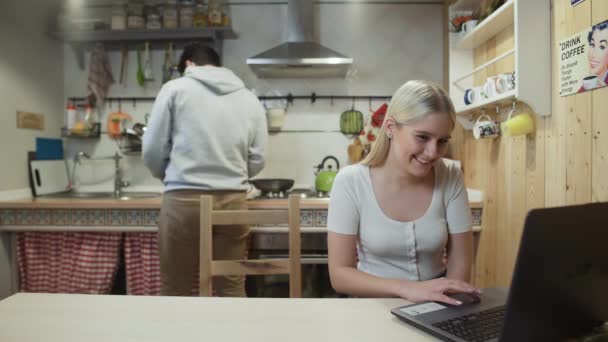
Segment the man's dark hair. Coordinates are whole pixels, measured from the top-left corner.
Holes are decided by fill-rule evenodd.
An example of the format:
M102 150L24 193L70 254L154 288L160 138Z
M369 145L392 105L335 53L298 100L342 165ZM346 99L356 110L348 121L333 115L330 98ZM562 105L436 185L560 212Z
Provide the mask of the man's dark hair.
M218 53L212 48L208 46L204 45L200 43L191 43L185 46L179 62L178 69L181 74L183 74L186 68L186 61L189 60L193 62L198 66L209 65L220 67L221 65L220 59Z

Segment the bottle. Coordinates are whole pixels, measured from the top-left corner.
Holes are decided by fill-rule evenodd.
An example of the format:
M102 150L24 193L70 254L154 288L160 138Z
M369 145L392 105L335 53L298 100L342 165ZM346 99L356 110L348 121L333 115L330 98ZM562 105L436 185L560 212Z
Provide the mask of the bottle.
M94 126L95 120L93 107L89 104L87 103L85 106L85 111L84 124L86 128L90 130Z
M76 108L72 102L68 101L68 103L66 109L66 125L68 129L73 129L77 121L77 113Z
M178 13L177 9L176 0L167 0L163 7L162 13L163 23L163 27L166 29L176 29L178 26Z
M193 25L193 20L194 8L192 0L182 0L180 4L179 11L179 28L191 28Z
M200 1L195 5L193 17L193 26L196 27L206 27L207 25L207 9L202 1Z

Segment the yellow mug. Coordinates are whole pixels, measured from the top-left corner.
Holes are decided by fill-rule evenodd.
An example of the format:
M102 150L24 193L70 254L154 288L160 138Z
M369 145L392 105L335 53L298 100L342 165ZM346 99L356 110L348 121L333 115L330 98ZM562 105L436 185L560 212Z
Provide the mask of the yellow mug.
M524 112L511 117L512 113L510 113L508 119L501 124L501 131L504 136L512 136L525 135L534 131L534 121L532 117L529 113Z

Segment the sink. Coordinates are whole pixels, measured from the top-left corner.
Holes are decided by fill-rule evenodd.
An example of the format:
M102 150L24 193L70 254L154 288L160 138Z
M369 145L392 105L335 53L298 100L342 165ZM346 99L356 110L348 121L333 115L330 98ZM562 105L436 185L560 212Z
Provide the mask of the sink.
M40 197L49 198L63 198L86 199L116 199L123 200L140 199L147 198L160 197L162 194L158 192L122 192L120 197L115 197L113 192L64 192L66 193L61 193L45 195Z

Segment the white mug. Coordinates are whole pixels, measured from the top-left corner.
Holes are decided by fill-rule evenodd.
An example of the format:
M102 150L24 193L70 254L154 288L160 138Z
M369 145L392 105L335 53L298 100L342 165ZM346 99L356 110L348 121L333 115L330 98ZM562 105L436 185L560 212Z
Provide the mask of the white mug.
M464 97L464 101L466 105L470 105L474 103L477 99L477 94L479 93L475 90L477 89L467 89L465 92Z
M502 93L513 90L515 87L515 77L514 73L505 73L497 75L498 79L496 80L497 92Z
M462 32L469 33L474 30L478 22L478 20L470 20L462 24Z
M499 134L499 124L491 119L488 115L484 114L479 116L475 123L473 127L473 134L476 139L496 138Z
M586 91L587 90L593 89L599 87L599 78L595 75L590 75L592 76L588 76L583 79L583 87Z
M488 99L492 98L498 94L497 86L496 85L496 80L499 78L496 76L491 76L486 79L486 82L483 89L484 89L485 95Z

